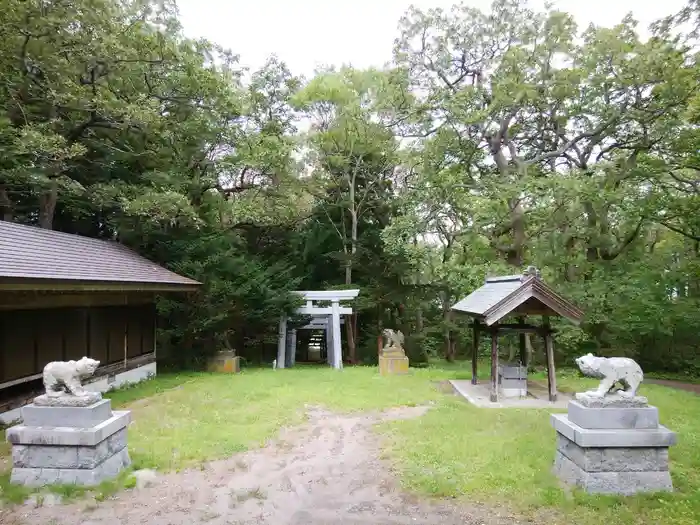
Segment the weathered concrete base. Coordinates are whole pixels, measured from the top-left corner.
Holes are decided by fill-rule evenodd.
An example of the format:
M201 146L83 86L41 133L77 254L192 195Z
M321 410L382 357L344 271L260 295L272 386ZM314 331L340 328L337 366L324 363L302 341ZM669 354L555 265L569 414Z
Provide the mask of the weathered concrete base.
M95 486L107 480L115 478L122 470L130 465L130 458L126 447L119 451L92 469L68 468L43 468L37 467L13 468L10 481L14 483L32 487L37 487L49 484L72 484L84 486Z
M93 485L114 477L130 463L127 446L127 427L130 421L130 411L112 412L110 400L102 400L89 407L54 407L29 405L23 408L25 423L9 428L6 433L7 439L12 445L13 470L11 476L11 482L32 486L38 486L55 483L64 484Z
M42 394L42 395L36 397L33 404L36 406L51 407L87 407L96 403L102 399L101 393L97 392L86 391L83 395L77 396L67 394L55 395Z
M379 356L379 370L381 375L391 375L404 374L408 373L409 365L409 361L407 357Z
M636 402L631 406L625 401L604 405L587 406L578 399L569 403L569 414L553 414L550 419L556 431L557 447L553 471L562 481L579 487L590 493L598 493L628 495L647 492L673 491L669 470L668 448L676 443L676 434L658 423L658 412L655 407L643 406Z
M240 357L235 355L233 352L220 352L209 361L208 365L208 369L210 372L225 373L240 373Z
M579 487L589 493L627 495L652 492L671 492L673 488L669 471L622 471L600 472L587 472L557 450L553 471L563 482Z
M473 385L470 380L448 380L453 388L454 392L476 406L482 408L500 409L501 408L523 408L544 409L548 408L565 409L570 399L566 394L559 392L557 402L552 402L549 401L547 392L530 386L526 397L508 397L502 396L498 402L490 402L490 385L486 383L480 383Z

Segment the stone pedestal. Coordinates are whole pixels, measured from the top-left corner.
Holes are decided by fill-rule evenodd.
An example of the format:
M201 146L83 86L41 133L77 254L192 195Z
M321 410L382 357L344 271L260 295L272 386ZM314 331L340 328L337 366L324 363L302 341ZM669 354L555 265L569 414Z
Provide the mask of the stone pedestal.
M381 375L391 375L404 374L408 373L409 365L409 360L403 353L387 353L379 356L379 370Z
M645 492L673 491L669 469L668 448L676 443L676 434L659 424L657 407L649 406L643 397L627 398L617 395L596 398L577 393L577 400L569 402L568 414L552 414L551 421L557 433L557 448L554 465L554 472L562 481L583 488L586 492L595 493L628 495Z
M498 367L500 395L504 398L514 398L527 397L527 368L519 365L513 365L505 364Z
M234 352L230 352L220 352L209 361L208 366L209 371L223 373L240 373L240 357L236 356Z
M45 396L39 396L34 403L22 408L22 424L11 427L6 432L7 439L12 445L12 455L13 467L10 482L30 486L40 486L48 484L71 484L92 486L117 476L119 472L130 464L127 446L127 428L130 418L130 411L112 411L110 399L100 400L88 406L49 406Z

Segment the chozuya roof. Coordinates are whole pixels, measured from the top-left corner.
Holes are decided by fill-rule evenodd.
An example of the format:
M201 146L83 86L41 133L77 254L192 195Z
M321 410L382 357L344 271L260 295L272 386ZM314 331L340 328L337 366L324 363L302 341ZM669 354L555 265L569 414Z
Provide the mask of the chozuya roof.
M117 242L101 240L13 223L0 220L0 284L5 289L14 287L51 288L87 287L92 290L123 288L135 288L146 291L159 291L197 289L201 283L170 271L141 256Z
M487 278L485 284L454 305L452 309L482 319L486 325L492 325L512 312L516 312L523 315L532 314L558 315L566 318L578 324L583 316L583 312L574 305L556 293L541 280L539 271L533 267L529 267L522 275L515 275Z

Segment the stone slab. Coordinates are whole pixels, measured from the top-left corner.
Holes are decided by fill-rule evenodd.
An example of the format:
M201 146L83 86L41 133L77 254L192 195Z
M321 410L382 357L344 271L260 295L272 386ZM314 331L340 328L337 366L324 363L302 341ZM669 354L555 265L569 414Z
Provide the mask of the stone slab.
M500 395L504 398L520 398L527 397L527 388L501 388Z
M630 448L641 447L668 447L676 444L677 438L676 433L661 425L654 429L585 429L571 422L566 414L551 414L551 423L555 430L581 447L626 447Z
M501 365L499 368L499 375L505 379L520 379L527 380L527 369L521 366Z
M527 379L519 379L499 378L499 385L503 388L522 388L527 389Z
M643 408L648 406L648 398L641 396L629 397L618 394L613 394L600 397L586 393L576 393L575 400L579 402L582 406L589 408L608 408L612 407L623 408Z
M62 407L86 407L94 404L101 400L102 396L100 392L94 392L86 391L83 395L77 396L69 394L55 395L50 396L46 394L42 394L34 399L34 405L39 406Z
M557 450L583 470L587 472L630 472L663 471L669 470L669 461L668 448L661 447L647 448L627 448L623 447L603 448L589 448L581 447L561 434L557 433Z
M381 375L390 375L407 374L409 369L409 361L407 357L395 357L379 356L379 370Z
M94 446L101 442L121 429L127 427L130 421L130 411L114 411L111 418L91 428L53 427L45 427L21 425L17 425L7 429L6 434L7 440L14 445L41 445L64 446Z
M74 484L84 486L95 486L104 481L115 478L119 473L131 463L127 447L122 449L92 469L50 468L13 468L10 481L14 483L32 487L38 487L50 484Z
M642 408L624 407L611 407L599 408L587 407L576 401L571 401L568 406L568 417L570 422L586 429L656 429L659 425L658 408L651 406Z
M233 352L221 352L212 358L208 363L208 369L210 372L221 373L234 373L232 374L240 373L240 356L235 356Z
M579 487L591 494L606 494L629 495L641 493L674 491L669 471L623 472L586 472L559 451L557 450L553 470L554 474L565 483Z
M529 390L527 397L518 397L508 398L504 396L500 396L499 401L495 402L490 401L490 384L485 382L473 385L470 380L449 380L454 392L477 407L497 409L504 408L522 408L545 409L565 409L570 399L565 393L559 392L557 401L550 402L547 394L543 394L536 388Z
M109 399L103 399L89 406L84 407L68 406L39 406L32 404L23 407L21 412L22 416L22 422L25 426L90 428L109 419L112 415L111 402Z
M48 468L93 469L107 459L127 446L127 429L123 428L95 446L58 446L36 445L13 445L12 450L13 468Z

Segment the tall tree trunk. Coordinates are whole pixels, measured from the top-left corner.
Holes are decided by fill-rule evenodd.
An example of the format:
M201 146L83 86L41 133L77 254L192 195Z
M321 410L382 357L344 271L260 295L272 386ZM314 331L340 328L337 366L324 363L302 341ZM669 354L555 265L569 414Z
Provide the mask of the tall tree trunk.
M14 218L13 215L12 201L10 199L5 186L0 184L0 218L4 221L12 222Z
M53 227L53 223L58 194L58 184L56 180L52 178L50 188L39 196L39 226L42 228L51 230Z

